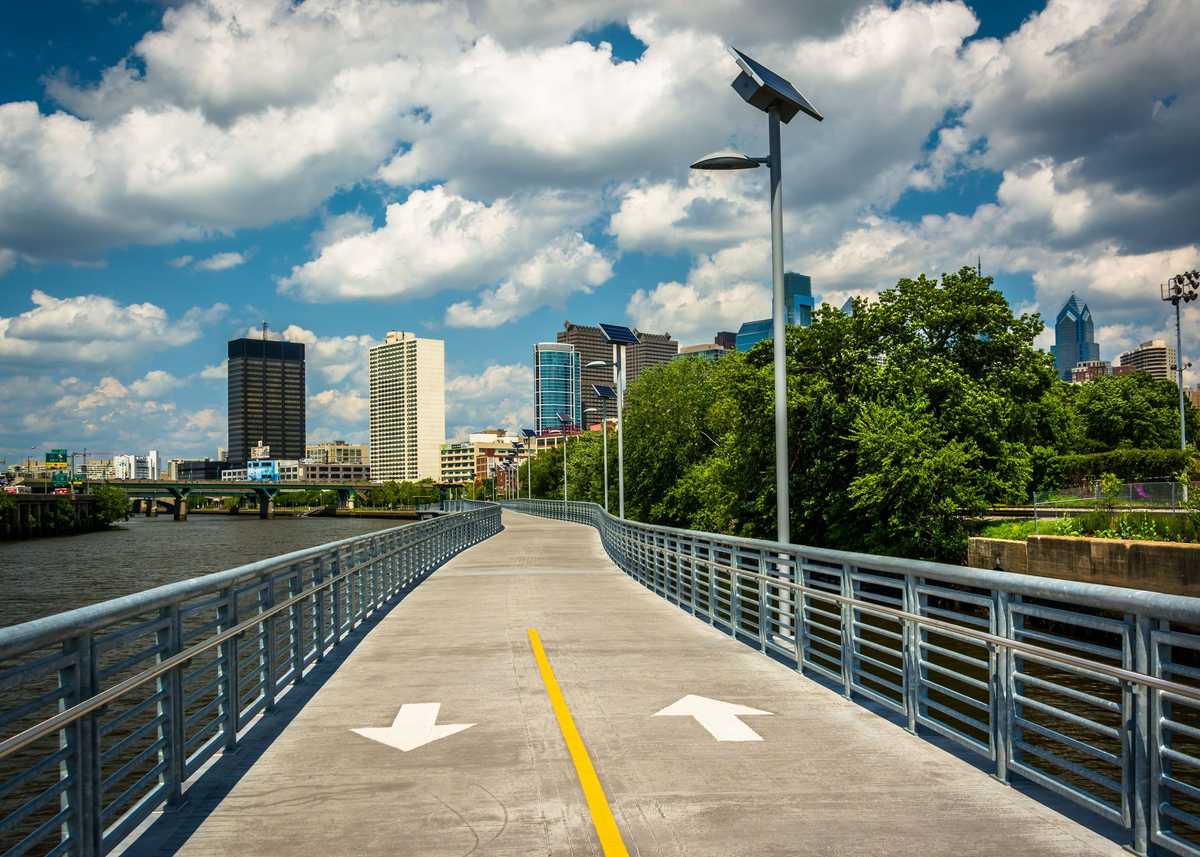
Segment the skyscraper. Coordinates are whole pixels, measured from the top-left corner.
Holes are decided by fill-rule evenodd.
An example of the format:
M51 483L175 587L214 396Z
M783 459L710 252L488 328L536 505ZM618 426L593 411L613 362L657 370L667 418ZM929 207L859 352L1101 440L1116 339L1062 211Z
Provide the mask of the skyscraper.
M253 447L261 443L269 447L271 458L298 460L304 456L306 435L305 347L303 343L242 337L228 343L228 458L231 468L244 467Z
M612 386L613 376L611 368L587 368L587 363L599 360L609 361L613 359L612 346L606 339L598 326L579 325L566 321L563 330L556 334L557 342L573 345L578 353L582 367L582 403L584 409L594 407L602 410L603 401L592 392L591 386L595 384ZM678 342L672 339L669 333L655 334L637 331L641 343L626 347L626 383L631 383L647 368L668 362L678 354Z
M785 324L806 327L811 326L814 303L811 288L811 278L807 275L790 272L784 274L785 305L784 314ZM736 336L736 347L739 352L747 351L754 345L773 336L773 318L743 322Z
M570 415L572 424L577 427L583 423L581 388L581 361L579 352L572 344L543 342L534 345L535 393L535 430L540 433L546 430L558 429L561 425L558 414Z
M1091 314L1086 304L1081 306L1073 293L1058 314L1055 327L1055 344L1052 348L1056 371L1060 378L1070 382L1072 367L1081 362L1099 360L1099 347L1094 338L1094 328Z
M369 354L369 405L370 469L372 481L440 479L441 447L445 440L444 341L418 338L414 333L390 331L382 344L371 348Z
M1119 361L1121 367L1129 367L1134 371L1146 372L1156 379L1169 381L1177 385L1176 364L1176 352L1174 347L1169 345L1163 339L1154 339L1142 343L1136 348L1120 355Z

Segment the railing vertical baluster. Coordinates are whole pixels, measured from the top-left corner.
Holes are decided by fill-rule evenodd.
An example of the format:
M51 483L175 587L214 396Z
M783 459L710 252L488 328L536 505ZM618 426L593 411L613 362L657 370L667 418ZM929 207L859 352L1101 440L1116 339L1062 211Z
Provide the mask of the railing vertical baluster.
M852 691L854 671L854 621L855 617L853 605L843 601L840 605L841 627L840 639L841 647L843 694L849 699L852 695ZM854 594L852 568L849 564L841 564L841 582L840 592L843 597L852 598Z
M290 639L291 643L292 669L293 673L292 680L293 685L302 683L304 670L303 628L303 602L298 601L289 608ZM289 579L289 596L293 598L300 595L303 590L303 565L298 563L295 567L295 572Z
M797 672L803 673L805 665L805 637L806 633L805 616L805 594L801 591L795 591L793 595L793 603L794 617L793 622L795 655ZM803 562L800 556L795 553L791 554L792 566L790 573L792 582L798 585L803 585Z
M1132 828L1132 851L1139 855L1146 855L1149 843L1151 804L1151 752L1158 753L1157 737L1162 724L1155 723L1152 731L1150 717L1150 691L1145 685L1139 684L1130 689L1133 697L1133 716L1123 731L1131 731L1133 761L1131 798ZM1143 614L1137 614L1134 620L1133 646L1134 668L1138 673L1149 674L1151 670L1150 653L1154 620Z
M739 590L739 580L736 570L739 564L739 550L735 547L729 547L730 557L728 577L729 582L730 618L733 638L737 640L741 617L741 608Z
M71 750L60 767L60 778L74 777L74 786L63 793L62 801L69 804L72 813L68 820L64 834L71 842L70 853L84 857L98 857L102 849L102 826L100 818L102 798L97 715L91 712L60 731L60 746ZM63 652L72 658L71 664L59 671L59 684L68 691L58 707L62 710L94 696L98 689L92 635L86 632L63 640Z
M344 581L338 579L341 573L342 566L341 559L341 547L334 549L330 556L330 570L329 575L332 581L330 589L331 608L330 613L331 636L330 647L336 646L340 640L341 622L341 605L342 601L341 592Z
M758 597L758 633L761 652L766 652L770 631L768 620L768 586L760 577L756 582ZM759 572L764 576L769 576L769 567L768 552L759 550L758 555Z
M919 706L920 672L920 653L919 644L920 630L914 622L902 622L902 656L905 711L908 731L916 735ZM904 581L903 599L904 609L909 613L920 614L919 596L917 589L918 580L915 576L906 575Z
M220 656L222 663L219 668L221 679L219 692L222 698L220 709L225 752L233 752L237 746L237 737L239 726L240 692L239 669L239 635L226 639L220 646ZM230 587L221 590L221 604L218 609L221 632L238 625L237 589Z
M1012 658L1010 650L992 651L995 647L989 646L994 665L991 695L991 712L992 720L991 739L994 745L995 759L995 778L1002 782L1008 783L1008 763L1011 751L1012 707L1013 680L1012 675ZM991 629L993 633L1006 639L1013 639L1009 593L997 590L994 596L993 612Z
M312 612L312 630L315 652L314 657L316 662L320 662L324 659L325 639L324 622L325 612L324 606L328 591L322 587L325 582L325 567L328 560L328 556L322 556L317 559L313 569L312 583L313 587Z
M162 776L167 786L167 805L174 806L181 802L185 760L184 712L181 667L175 667L157 679L158 690L165 695L157 707L160 717L164 718L159 727L159 737L165 740L165 746L159 753L160 760L167 762ZM155 633L159 649L158 658L160 662L182 651L182 622L179 603L162 608L159 616L166 621L166 625Z
M263 685L264 711L273 711L275 702L275 676L276 640L273 631L273 617L264 617L261 623L261 634L259 646L260 656L260 672ZM258 609L260 615L266 613L274 604L274 577L269 575L264 580L260 581Z

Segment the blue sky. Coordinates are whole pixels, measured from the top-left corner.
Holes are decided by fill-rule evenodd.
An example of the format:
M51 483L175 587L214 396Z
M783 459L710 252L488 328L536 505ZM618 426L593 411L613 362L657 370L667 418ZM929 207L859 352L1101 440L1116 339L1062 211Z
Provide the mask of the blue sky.
M1197 222L1197 74L1188 39L1200 15L1187 0L872 3L864 0L760 1L761 11L730 22L718 3L483 0L416 7L386 0L123 2L58 0L8 9L0 65L0 396L0 454L13 461L42 446L210 455L224 442L224 342L264 321L309 345L309 437L366 438L365 350L389 329L408 329L446 340L449 436L486 425L529 423L531 345L571 321L620 320L696 343L766 312L769 300L763 175L689 175L686 164L713 148L763 149L766 123L727 87L736 70L721 48L733 42L790 77L828 117L820 126L801 116L784 128L787 266L811 274L817 296L839 304L850 294L872 295L899 277L981 262L1016 308L1052 317L1071 290L1093 306L1103 359L1168 329L1156 283L1199 259L1190 224Z

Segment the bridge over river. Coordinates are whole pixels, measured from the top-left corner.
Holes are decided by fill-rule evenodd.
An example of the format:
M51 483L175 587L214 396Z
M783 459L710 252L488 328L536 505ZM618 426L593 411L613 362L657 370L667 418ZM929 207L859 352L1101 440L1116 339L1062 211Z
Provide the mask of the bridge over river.
M492 505L312 549L1 631L4 742L0 742L0 846L37 853L404 855L934 855L1200 853L1200 600L671 530L622 521L590 505L518 500L503 511Z

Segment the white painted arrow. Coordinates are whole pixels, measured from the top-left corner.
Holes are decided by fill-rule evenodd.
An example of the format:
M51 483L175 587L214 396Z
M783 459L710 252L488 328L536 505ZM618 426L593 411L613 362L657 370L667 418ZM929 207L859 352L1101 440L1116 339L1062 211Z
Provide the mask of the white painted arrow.
M470 728L476 724L437 724L436 722L441 703L403 704L390 727L376 727L356 728L351 731L370 739L406 752L412 750Z
M756 732L740 720L739 716L771 715L771 712L760 710L746 706L689 694L671 705L657 712L652 716L692 716L718 741L743 742L764 740Z

